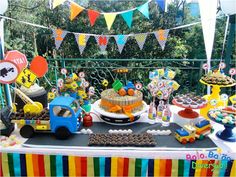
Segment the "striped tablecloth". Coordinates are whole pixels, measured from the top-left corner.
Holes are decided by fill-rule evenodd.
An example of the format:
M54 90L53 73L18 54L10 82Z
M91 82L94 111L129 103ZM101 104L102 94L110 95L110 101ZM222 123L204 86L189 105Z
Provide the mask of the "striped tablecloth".
M224 160L196 160L174 159L150 159L114 157L87 157L56 155L30 154L6 153L0 153L1 165L0 175L5 177L10 176L197 176L201 177L208 176L236 176L236 161L232 160L228 161Z

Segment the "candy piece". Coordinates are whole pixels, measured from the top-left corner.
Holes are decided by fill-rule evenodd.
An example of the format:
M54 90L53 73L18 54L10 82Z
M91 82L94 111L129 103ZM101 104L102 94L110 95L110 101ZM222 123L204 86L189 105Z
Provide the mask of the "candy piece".
M121 88L118 92L119 95L121 96L125 96L126 94L126 92L124 88Z
M227 119L222 119L222 121L225 125L228 121Z

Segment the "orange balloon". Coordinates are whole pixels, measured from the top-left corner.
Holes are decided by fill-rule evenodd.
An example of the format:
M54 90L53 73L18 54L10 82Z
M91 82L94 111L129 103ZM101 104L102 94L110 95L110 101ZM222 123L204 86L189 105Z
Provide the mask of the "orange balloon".
M48 69L48 64L45 58L41 56L37 56L35 57L34 57L30 65L30 69L33 73L37 75L38 78L42 77L47 73Z

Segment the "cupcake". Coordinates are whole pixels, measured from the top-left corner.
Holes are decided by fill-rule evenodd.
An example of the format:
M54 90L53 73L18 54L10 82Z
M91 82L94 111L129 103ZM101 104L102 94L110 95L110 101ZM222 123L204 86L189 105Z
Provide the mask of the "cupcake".
M192 102L190 105L191 108L198 108L198 104L196 102Z
M182 106L187 107L189 106L189 102L185 101L183 101L182 104Z
M175 100L177 104L182 104L183 100L179 98L180 99L177 99Z

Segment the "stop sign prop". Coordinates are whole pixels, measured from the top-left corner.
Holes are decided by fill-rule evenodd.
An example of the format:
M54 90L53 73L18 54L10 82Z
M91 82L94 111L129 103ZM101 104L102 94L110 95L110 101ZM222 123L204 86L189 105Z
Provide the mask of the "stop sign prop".
M19 73L20 72L26 67L27 67L28 63L26 56L20 52L16 50L12 50L14 51L10 51L6 53L5 60L10 61L11 61L17 65L19 69Z

